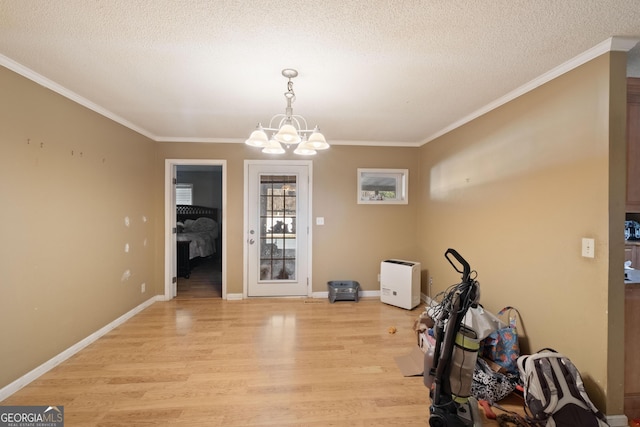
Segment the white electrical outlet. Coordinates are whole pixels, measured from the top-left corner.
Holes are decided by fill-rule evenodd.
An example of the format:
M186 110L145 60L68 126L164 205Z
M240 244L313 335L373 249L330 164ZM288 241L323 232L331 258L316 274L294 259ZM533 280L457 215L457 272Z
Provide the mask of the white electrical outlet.
M317 217L316 220L316 225L324 225L324 217Z
M141 293L144 293L146 289L146 283L142 283L141 286Z
M591 238L582 238L582 256L585 257L590 258L594 258L595 250L595 240Z

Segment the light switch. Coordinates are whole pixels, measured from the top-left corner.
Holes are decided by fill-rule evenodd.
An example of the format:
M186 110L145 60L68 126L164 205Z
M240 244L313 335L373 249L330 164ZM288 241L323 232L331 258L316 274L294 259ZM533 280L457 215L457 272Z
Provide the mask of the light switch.
M595 244L595 240L591 238L582 238L582 256L585 257L590 258L594 258L595 248L594 249Z
M324 225L324 217L316 217L316 225Z

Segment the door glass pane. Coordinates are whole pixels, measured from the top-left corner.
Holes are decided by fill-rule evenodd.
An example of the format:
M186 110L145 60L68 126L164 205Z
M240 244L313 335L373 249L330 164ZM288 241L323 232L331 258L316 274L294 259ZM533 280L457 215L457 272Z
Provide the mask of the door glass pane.
M296 224L297 206L296 191L297 175L260 175L260 269L259 276L261 281L269 281L296 280L297 270L297 253Z

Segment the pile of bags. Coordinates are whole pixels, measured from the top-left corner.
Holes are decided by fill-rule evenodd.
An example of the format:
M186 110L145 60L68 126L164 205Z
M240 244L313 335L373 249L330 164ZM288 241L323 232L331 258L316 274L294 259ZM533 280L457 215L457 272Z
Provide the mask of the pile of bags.
M514 307L506 307L496 316L479 305L469 309L463 320L463 325L476 332L480 345L476 367L473 374L473 380L471 393L479 400L485 400L494 403L503 399L515 390L519 382L517 359L520 355L519 339L516 324L518 312ZM434 314L431 310L437 308L433 307L422 314L416 323L415 328L418 335L418 344L425 353L429 352L435 343L433 318ZM507 314L508 319L506 323L501 320L499 316Z
M479 305L468 310L463 320L463 324L477 333L479 349L471 387L471 394L480 401L486 401L492 406L518 389L523 398L526 417L517 417L529 425L552 427L574 426L589 427L608 427L606 416L593 405L586 392L581 375L569 358L551 349L543 349L531 355L521 355L520 344L524 337L519 335L516 325L519 314L515 308L508 306L501 310L496 317ZM426 311L416 323L416 328L419 338L419 346L434 344L432 314L429 310L438 308L433 307ZM504 323L500 317L506 315L507 319Z
M471 393L479 400L485 400L492 403L502 400L514 391L520 382L517 360L520 355L519 337L516 325L519 314L517 309L509 306L502 309L496 316L479 306L469 310L464 320L466 324L477 332L480 346L472 383ZM508 319L506 324L497 316L503 316L507 314Z

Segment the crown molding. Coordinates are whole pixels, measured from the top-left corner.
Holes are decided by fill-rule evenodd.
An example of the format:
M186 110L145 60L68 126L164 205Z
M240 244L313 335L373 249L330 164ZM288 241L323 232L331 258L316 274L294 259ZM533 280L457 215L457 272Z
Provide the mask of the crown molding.
M396 142L384 141L364 141L332 140L330 145L371 146L408 147L419 147L446 134L499 107L572 70L605 53L612 51L629 51L640 42L640 38L620 37L615 36L606 40L547 72L446 127L425 139L415 142L400 141ZM49 79L5 56L0 53L0 64L24 77L69 99L156 142L184 142L207 143L243 143L245 139L233 138L197 138L163 137L155 135Z
M156 137L145 130L104 108L92 102L72 91L51 80L28 68L5 56L0 53L0 65L1 65L34 82L99 114L130 129L152 140L156 140Z
M419 145L423 145L458 128L483 115L525 94L550 81L576 68L605 53L612 51L628 51L634 47L640 40L639 38L612 37L604 41L560 65L541 75L535 79L501 97L457 121L422 141Z

